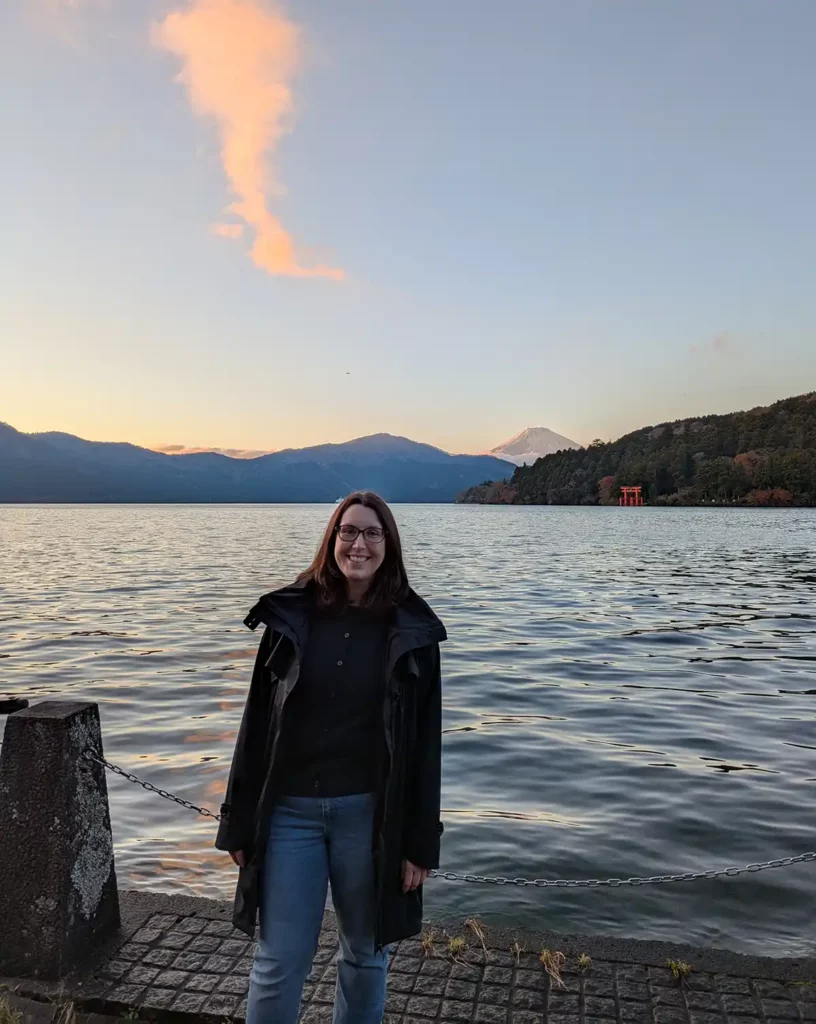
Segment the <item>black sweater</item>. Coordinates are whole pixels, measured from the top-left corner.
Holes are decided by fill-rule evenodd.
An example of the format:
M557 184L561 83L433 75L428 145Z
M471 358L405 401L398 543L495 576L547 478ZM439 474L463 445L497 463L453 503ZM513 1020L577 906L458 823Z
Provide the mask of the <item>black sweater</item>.
M349 606L343 613L313 611L299 679L285 705L281 738L282 750L279 779L279 793L291 796L335 797L376 791L379 785L384 743L383 706L387 617Z

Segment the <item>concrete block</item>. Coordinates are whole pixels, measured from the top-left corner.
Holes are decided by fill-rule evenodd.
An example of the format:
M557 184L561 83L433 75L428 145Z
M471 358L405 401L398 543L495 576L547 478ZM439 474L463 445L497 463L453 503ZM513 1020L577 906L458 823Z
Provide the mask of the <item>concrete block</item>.
M8 717L0 760L0 975L57 979L83 964L100 940L119 925L119 909L105 769L82 756L87 749L103 750L97 704L80 702L44 701Z

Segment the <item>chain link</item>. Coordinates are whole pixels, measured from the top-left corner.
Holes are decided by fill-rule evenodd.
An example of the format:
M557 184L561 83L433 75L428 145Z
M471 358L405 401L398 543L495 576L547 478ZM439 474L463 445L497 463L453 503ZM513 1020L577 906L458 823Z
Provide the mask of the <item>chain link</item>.
M594 888L651 885L738 876L744 874L785 867L800 863L816 862L816 852L808 852L800 855L737 867L643 877L569 880L529 879L523 877L511 878L432 870L428 876L450 881L523 887ZM145 781L104 759L96 751L88 750L84 756L123 778L159 796L204 816L220 821L222 816L176 796Z
M172 794L145 781L106 760L93 750L87 750L84 756L129 781L140 786L146 790L206 817L209 817L217 821L221 821L221 816L206 808L199 807L191 802Z

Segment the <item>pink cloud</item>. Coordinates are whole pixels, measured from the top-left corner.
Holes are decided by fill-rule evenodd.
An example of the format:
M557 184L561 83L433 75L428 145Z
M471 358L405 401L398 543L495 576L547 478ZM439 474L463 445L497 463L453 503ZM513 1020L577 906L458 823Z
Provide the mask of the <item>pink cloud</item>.
M283 192L281 184L268 169L267 162L294 121L290 83L300 64L299 29L281 13L265 6L258 0L193 0L190 5L167 15L153 30L154 44L178 56L183 67L177 79L186 87L194 112L215 121L220 136L222 164L235 198L227 210L242 220L254 235L250 255L255 265L271 274L342 279L344 275L341 269L323 265L303 266L289 233L269 208L266 195ZM219 230L227 225L218 225L215 232L225 237L236 237L232 231Z

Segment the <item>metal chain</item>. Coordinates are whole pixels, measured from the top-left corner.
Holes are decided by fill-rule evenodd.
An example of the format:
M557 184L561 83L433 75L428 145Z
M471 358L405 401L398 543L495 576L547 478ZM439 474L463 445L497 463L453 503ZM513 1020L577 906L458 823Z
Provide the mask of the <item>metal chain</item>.
M92 750L87 750L83 756L99 764L130 782L137 784L146 790L206 817L210 817L217 821L221 821L221 816L206 808L199 807L191 802L181 798L140 779L136 776L109 762Z
M816 852L809 852L797 856L773 860L768 862L751 864L744 867L730 867L722 869L710 869L705 871L643 877L575 880L559 880L494 877L452 872L431 871L429 876L451 881L460 881L501 885L572 888L588 888L634 886L689 881L703 879L715 879L719 877L734 877L747 873L754 873L769 869L785 867L799 863L816 861Z
M528 887L589 888L635 886L740 876L745 873L756 873L765 870L790 866L797 863L816 862L816 852L809 852L797 856L750 864L744 867L732 867L702 871L644 877L572 880L557 880L497 877L433 870L429 873L429 877L450 881ZM176 796L145 781L104 759L95 751L87 750L85 756L132 783L201 815L220 821L222 816Z

